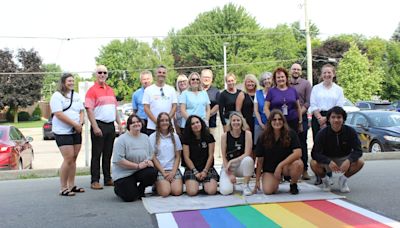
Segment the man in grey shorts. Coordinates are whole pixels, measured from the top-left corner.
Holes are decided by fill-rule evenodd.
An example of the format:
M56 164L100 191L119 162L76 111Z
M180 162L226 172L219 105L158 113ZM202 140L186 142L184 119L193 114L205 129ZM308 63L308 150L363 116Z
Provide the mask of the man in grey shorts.
M347 182L348 178L360 171L364 164L362 156L361 144L356 132L354 129L344 124L347 116L346 112L341 107L335 106L328 111L327 115L330 125L327 127L319 131L316 137L312 151L312 160L310 164L313 171L322 179L324 191L330 191L329 177L325 175L328 172L340 173L339 180L339 187L341 192L345 193L350 192Z

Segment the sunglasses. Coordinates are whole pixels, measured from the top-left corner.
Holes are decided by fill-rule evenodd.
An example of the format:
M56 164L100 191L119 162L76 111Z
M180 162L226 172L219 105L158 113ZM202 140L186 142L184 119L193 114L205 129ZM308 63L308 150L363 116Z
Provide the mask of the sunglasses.
M198 78L192 78L191 81L200 81L200 79Z
M164 97L165 95L163 89L164 88L160 88L161 96Z
M98 71L97 74L102 74L107 75L109 73L105 71Z
M167 73L164 71L159 71L156 73L165 75Z
M283 121L283 119L281 118L275 118L271 120L275 122L279 121Z

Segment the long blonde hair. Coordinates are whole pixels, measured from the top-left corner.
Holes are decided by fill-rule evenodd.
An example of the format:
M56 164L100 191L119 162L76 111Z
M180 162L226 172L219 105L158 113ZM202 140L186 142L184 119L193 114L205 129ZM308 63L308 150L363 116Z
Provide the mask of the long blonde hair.
M168 113L164 112L162 112L158 115L157 119L156 128L156 143L155 147L156 151L157 151L161 150L159 149L161 134L161 117L164 115L168 117L169 123L168 132L171 136L171 140L173 144L174 148L174 151L176 151L176 143L174 133L174 128L172 124L172 121Z

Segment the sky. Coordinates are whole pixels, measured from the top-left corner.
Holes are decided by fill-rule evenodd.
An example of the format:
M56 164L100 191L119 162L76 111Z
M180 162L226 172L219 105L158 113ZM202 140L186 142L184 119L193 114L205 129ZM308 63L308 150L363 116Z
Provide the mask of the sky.
M161 38L166 36L171 29L180 30L194 21L199 14L224 5L230 2L244 7L251 16L264 28L273 28L279 24L301 21L304 23L304 0L238 0L234 1L220 0L135 0L44 0L1 0L0 5L1 10L0 17L1 24L0 35L0 49L7 48L14 51L20 48L28 49L33 48L38 51L44 63L54 63L60 65L64 71L79 72L83 76L89 76L95 65L95 58L99 53L99 49L109 43L113 37L131 37L150 43L154 36ZM347 34L356 33L364 35L369 38L376 36L389 40L400 21L400 1L396 0L307 0L309 19L321 30L319 38L324 39L339 34Z

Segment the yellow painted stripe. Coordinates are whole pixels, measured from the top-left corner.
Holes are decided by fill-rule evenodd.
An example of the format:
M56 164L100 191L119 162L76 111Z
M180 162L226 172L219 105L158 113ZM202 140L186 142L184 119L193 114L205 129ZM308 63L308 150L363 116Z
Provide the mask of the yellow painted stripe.
M353 227L321 211L302 202L290 202L288 203L279 203L279 205L295 214L312 223L316 226L319 227L325 227L330 228L330 227L334 228L345 227Z
M312 223L311 223L297 215L279 205L280 204L260 204L256 205L252 205L252 206L264 215L269 218L282 227L308 227L306 228L317 227Z

